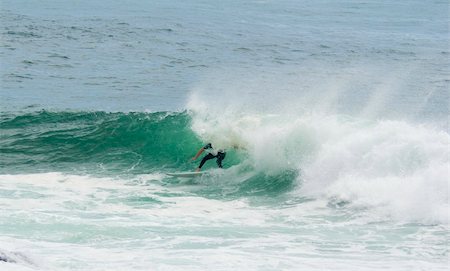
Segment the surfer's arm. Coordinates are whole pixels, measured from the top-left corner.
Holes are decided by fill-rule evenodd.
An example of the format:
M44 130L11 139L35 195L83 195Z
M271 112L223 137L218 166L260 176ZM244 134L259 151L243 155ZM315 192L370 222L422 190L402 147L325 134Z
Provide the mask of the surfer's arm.
M192 159L192 160L196 160L204 151L204 150L203 146Z

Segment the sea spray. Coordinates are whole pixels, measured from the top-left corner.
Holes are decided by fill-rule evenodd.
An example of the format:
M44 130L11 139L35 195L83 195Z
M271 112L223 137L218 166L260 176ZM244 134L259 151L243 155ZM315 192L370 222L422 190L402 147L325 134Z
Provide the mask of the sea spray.
M365 119L361 116L307 113L300 114L295 111L289 113L257 112L256 107L241 107L246 103L241 101L228 107L226 103L220 109L207 107L210 104L201 99L198 93L194 92L189 104L192 111L192 130L204 140L214 140L225 146L240 146L248 155L246 163L250 164L255 172L278 173L293 169L298 173L296 193L304 196L323 197L329 200L347 202L354 206L368 208L388 219L429 223L448 223L448 171L450 154L448 147L450 140L449 134L432 124L422 124L401 120Z

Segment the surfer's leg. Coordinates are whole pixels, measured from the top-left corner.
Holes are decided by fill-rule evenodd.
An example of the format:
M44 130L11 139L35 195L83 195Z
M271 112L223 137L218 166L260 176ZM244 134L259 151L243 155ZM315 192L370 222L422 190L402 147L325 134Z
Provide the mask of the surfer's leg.
M199 169L201 169L204 164L207 160L213 159L215 156L209 153L210 154L208 154L202 159L200 164L198 168Z
M222 168L222 162L226 155L226 153L219 152L217 155L217 159L216 161L219 168Z

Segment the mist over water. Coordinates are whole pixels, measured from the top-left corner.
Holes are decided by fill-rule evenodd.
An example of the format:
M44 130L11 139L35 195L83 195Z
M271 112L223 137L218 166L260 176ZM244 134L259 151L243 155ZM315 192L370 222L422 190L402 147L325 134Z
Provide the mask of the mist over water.
M45 0L37 6L27 1L5 1L1 4L0 191L0 270L369 270L448 270L450 143L448 120L450 97L447 1L340 1L335 3L327 1L186 1L182 3L131 1L105 4L99 1L58 2ZM190 179L168 177L165 173L193 170L199 163L190 159L207 142L228 150L223 169L217 169L214 160L205 164L206 175Z

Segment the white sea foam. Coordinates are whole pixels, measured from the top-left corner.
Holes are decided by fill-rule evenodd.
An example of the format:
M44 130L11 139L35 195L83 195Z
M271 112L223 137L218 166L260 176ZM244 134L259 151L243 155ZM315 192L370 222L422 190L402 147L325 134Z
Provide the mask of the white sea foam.
M382 121L362 126L343 124L343 133L336 136L332 136L323 141L321 147L311 160L304 164L302 169L304 184L302 188L306 193L318 193L330 197L334 197L366 207L375 208L380 212L398 219L409 221L418 221L428 223L440 222L449 223L448 209L449 193L449 136L446 132L427 127L396 121Z
M407 120L365 119L360 116L347 116L330 113L302 113L295 110L265 113L263 109L259 110L255 104L248 106L244 100L233 104L230 92L224 99L215 92L216 97L199 98L209 95L201 89L195 89L189 103L193 118L192 129L206 141L212 141L227 147L238 146L244 148L253 167L259 171L281 171L287 169L295 169L300 172L299 181L301 185L298 193L348 202L360 207L367 207L373 211L386 217L404 221L417 221L425 223L449 223L449 195L450 137L448 132L429 123L415 123ZM220 107L215 101L225 102ZM240 95L235 90L235 100ZM248 101L250 97L242 96Z
M55 172L40 174L0 175L0 192L4 195L0 200L3 210L0 216L2 235L0 239L0 250L26 255L33 262L0 263L0 270L116 270L145 270L149 268L157 270L205 270L215 266L220 270L260 270L264 267L270 269L296 270L300 267L307 269L324 269L347 270L356 266L359 270L377 270L381 263L388 270L421 270L410 263L411 259L423 258L422 251L436 255L442 252L442 226L420 230L412 226L394 226L390 224L367 224L368 219L354 213L349 221L347 211L328 208L326 199L308 201L280 208L268 206L252 206L246 198L231 200L209 199L190 192L183 184L172 186L161 185L161 174L138 175L129 179L74 175ZM420 266L436 270L443 269L444 265L440 259L435 262L426 259ZM408 240L403 240L401 234L395 235L397 239L390 241L393 231L408 231ZM359 240L364 235L364 241Z

